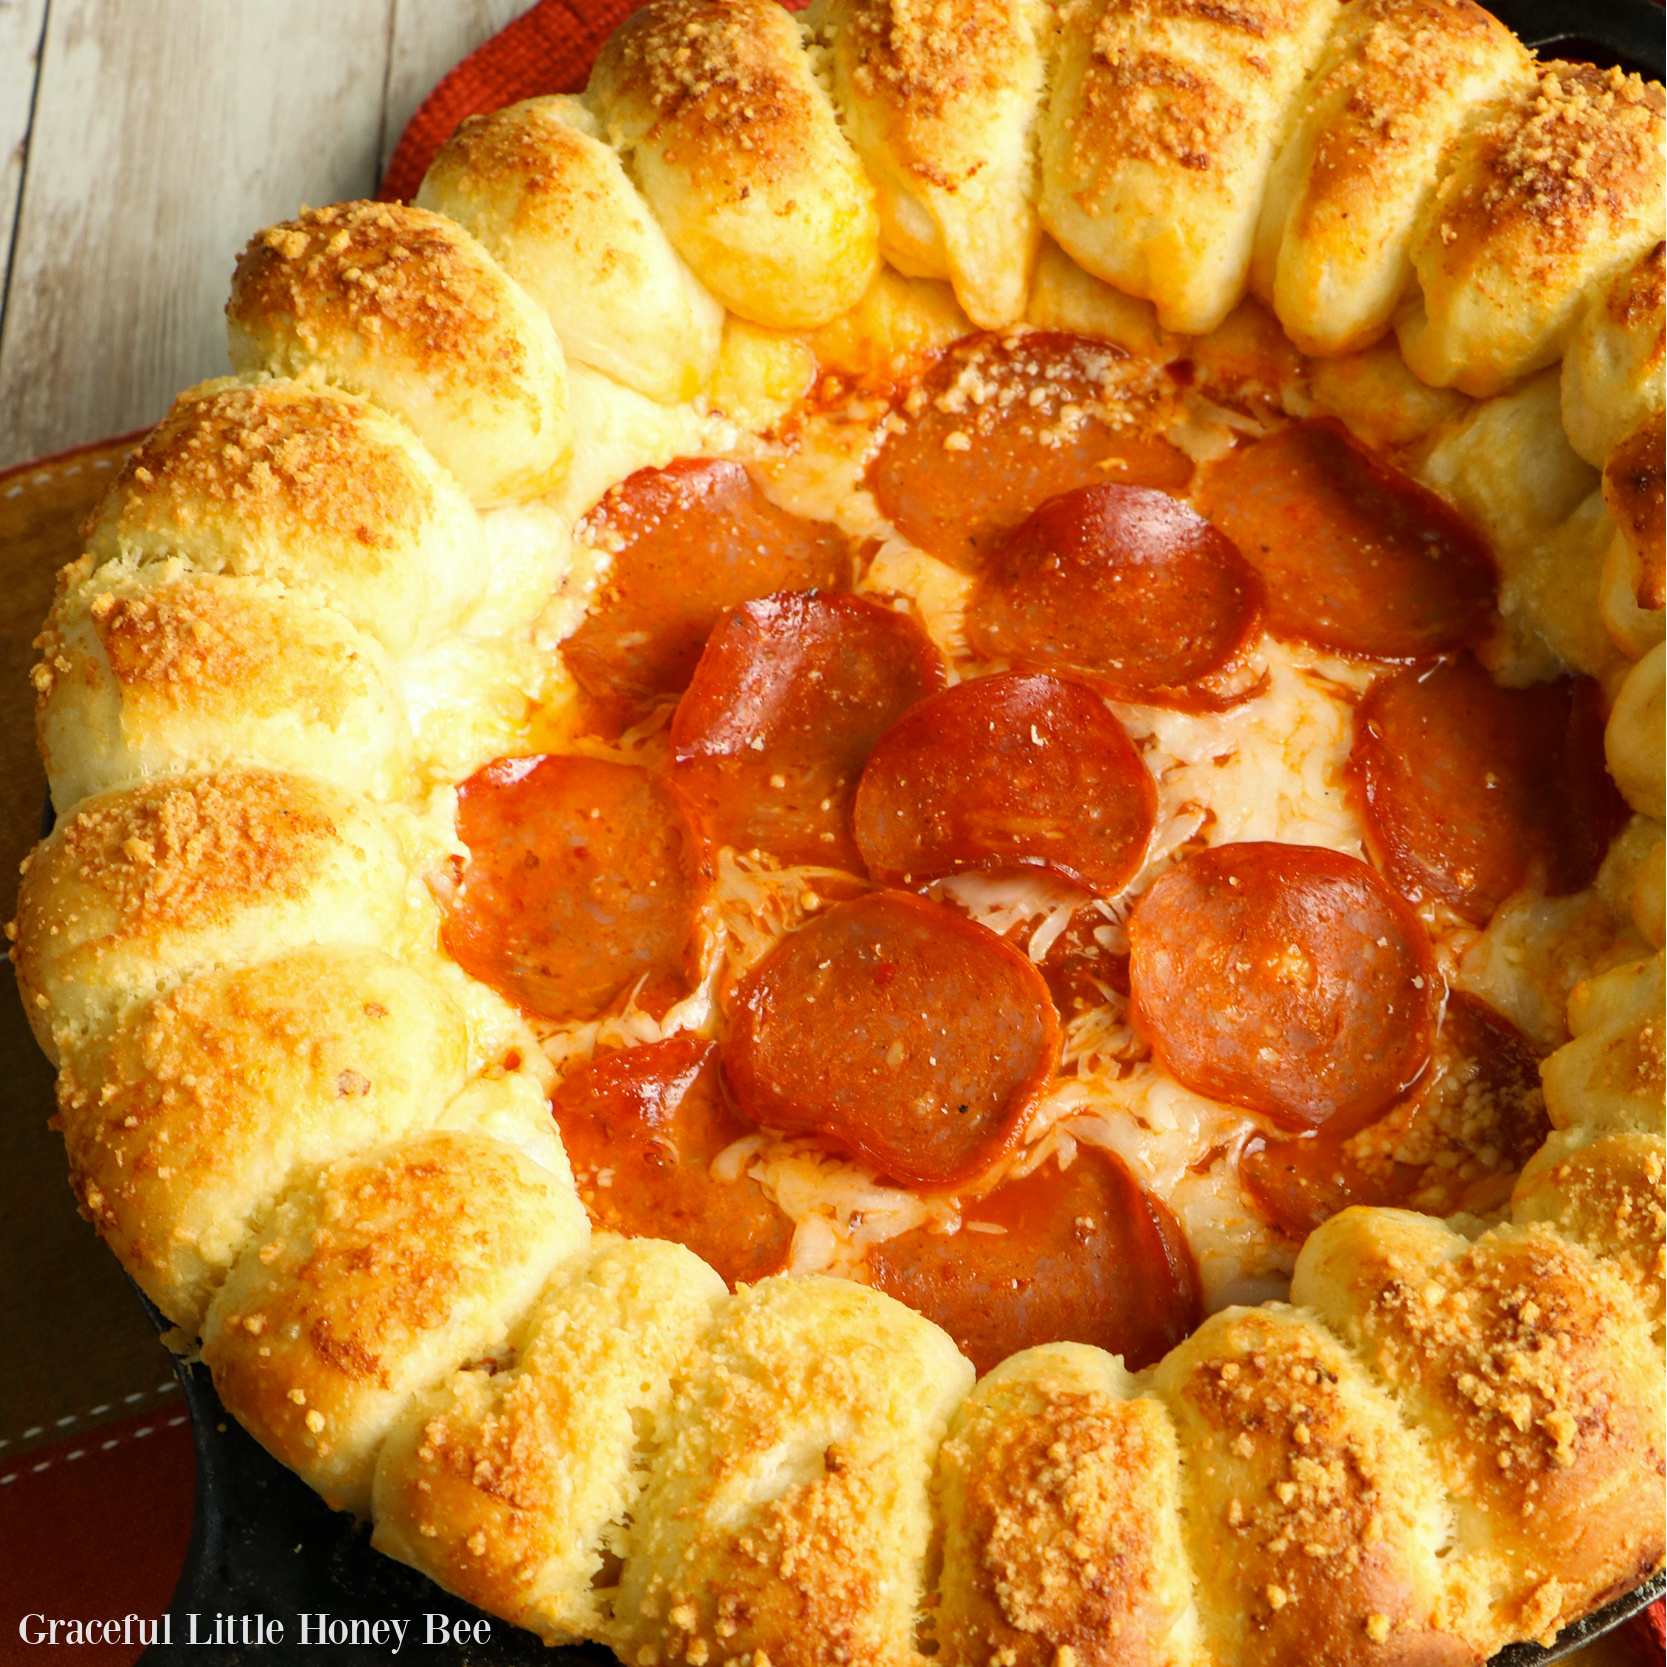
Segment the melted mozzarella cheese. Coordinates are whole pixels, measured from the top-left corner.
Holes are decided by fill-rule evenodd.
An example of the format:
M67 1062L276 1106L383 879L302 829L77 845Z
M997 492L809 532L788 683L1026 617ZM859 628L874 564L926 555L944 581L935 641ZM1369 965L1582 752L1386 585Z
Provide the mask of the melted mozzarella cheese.
M1125 920L1138 895L1191 849L1249 840L1309 844L1364 857L1364 827L1344 783L1358 700L1382 670L1265 637L1255 652L1266 677L1254 697L1223 713L1187 713L1129 703L1112 703L1158 785L1158 818L1143 868L1122 897L1097 904L1105 948L1126 952ZM1067 1018L1063 1072L1035 1110L1008 1175L1019 1176L1049 1157L1068 1163L1079 1140L1114 1152L1177 1217L1194 1251L1208 1309L1284 1295L1295 1249L1242 1201L1237 1159L1257 1119L1188 1091L1154 1063L1121 998L1108 991L1106 1003ZM779 507L838 526L865 549L859 591L907 599L950 664L952 680L1000 669L970 661L963 622L974 580L912 546L881 514L863 474L887 433L886 414L859 405L804 417L790 443L727 441ZM572 683L556 649L584 618L610 557L577 540L564 549L535 627L520 634L543 662L537 669L503 637L416 663L411 700L426 754L440 765L530 749L527 711L536 704L539 750L594 746L571 738ZM558 1070L591 1057L597 1049L646 1043L680 1031L716 1036L722 1008L742 976L829 899L850 895L864 883L832 870L780 867L765 855L720 851L698 989L660 1019L628 1002L623 1012L586 1023L542 1028L542 1050ZM735 1143L712 1166L720 1183L751 1175L795 1222L791 1268L860 1276L870 1247L921 1225L946 1234L961 1229L961 1200L889 1187L867 1167L805 1141L758 1133ZM1442 962L1455 983L1497 1006L1543 1048L1564 1037L1563 1011L1572 982L1620 955L1614 917L1595 891L1573 899L1513 898L1483 934L1432 921ZM1043 961L1082 899L1046 874L956 876L933 891ZM600 405L616 440L606 473L583 487L588 500L636 465L669 460L670 431L622 405L610 387ZM508 520L494 533L504 566L503 598L478 617L510 619L536 562L537 528ZM623 760L655 763L663 735L623 742ZM684 450L722 451L724 436L689 422ZM1180 435L1213 455L1226 435Z

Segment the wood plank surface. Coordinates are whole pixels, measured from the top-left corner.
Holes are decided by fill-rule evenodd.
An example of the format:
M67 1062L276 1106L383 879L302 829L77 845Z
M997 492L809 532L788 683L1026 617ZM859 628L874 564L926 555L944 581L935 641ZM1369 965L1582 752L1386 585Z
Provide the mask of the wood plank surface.
M369 194L376 183L393 0L287 0L283 6L150 0L140 6L103 0L51 0L0 342L0 466L151 423L180 387L226 370L222 308L237 253L254 230L311 202Z
M4 311L5 281L22 182L30 121L32 116L39 54L48 0L0 0L0 318Z
M434 85L451 68L530 7L534 0L453 0L448 4L436 4L434 0L395 0L394 25L389 58L379 174L384 173L403 129Z

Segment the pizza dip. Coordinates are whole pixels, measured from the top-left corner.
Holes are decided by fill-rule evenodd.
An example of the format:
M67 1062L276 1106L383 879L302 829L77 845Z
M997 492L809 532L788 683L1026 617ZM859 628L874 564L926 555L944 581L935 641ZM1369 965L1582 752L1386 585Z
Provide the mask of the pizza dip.
M1535 58L1472 0L820 0L801 18L767 0L653 0L606 43L587 89L469 119L437 155L416 201L310 209L250 241L227 307L233 376L187 390L131 456L62 575L34 678L57 825L27 863L12 950L84 1213L199 1356L228 1412L389 1554L550 1643L596 1639L639 1667L1227 1667L1480 1662L1509 1641L1547 1639L1658 1568L1663 1552L1663 90L1633 75Z

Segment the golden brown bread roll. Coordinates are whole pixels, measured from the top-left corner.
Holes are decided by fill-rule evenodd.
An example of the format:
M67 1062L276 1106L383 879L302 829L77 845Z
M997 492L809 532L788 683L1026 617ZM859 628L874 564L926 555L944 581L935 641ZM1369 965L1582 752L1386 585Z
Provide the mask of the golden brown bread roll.
M845 1280L806 1276L768 1278L730 1298L674 1394L671 1432L659 1452L628 1543L609 1641L629 1660L648 1652L672 1660L768 1659L776 1667L844 1660L885 1667L910 1660L931 1530L927 1485L933 1456L955 1405L972 1385L973 1371L942 1332L895 1300Z
M1308 1237L1291 1283L1293 1300L1315 1311L1355 1352L1418 1429L1454 1509L1454 1539L1448 1562L1455 1621L1480 1655L1517 1636L1549 1640L1564 1623L1653 1568L1662 1557L1663 1382L1647 1322L1625 1279L1542 1225L1500 1227L1471 1243L1438 1221L1405 1212L1356 1207L1332 1218Z
M674 246L710 291L741 317L775 329L816 326L845 311L858 300L875 275L879 239L873 189L840 129L827 93L811 71L796 20L771 0L654 0L619 27L598 56L586 95L611 143L620 150Z
M1086 272L1050 237L1043 238L1026 312L1027 322L1041 329L1059 330L1110 341L1137 356L1168 360L1178 356L1182 348L1178 336L1159 327L1152 303L1128 295Z
M269 771L230 770L129 789L82 802L31 855L20 891L13 958L24 1003L41 1044L56 1059L58 1046L108 1031L123 1010L198 972L248 963L315 943L401 951L432 917L412 894L407 856L389 816L333 787Z
M509 1357L490 1371L466 1366L411 1406L380 1452L374 1487L375 1544L469 1601L559 1643L604 1630L610 1596L603 1561L622 1552L627 1522L647 1477L647 1455L663 1436L673 1377L707 1327L725 1288L721 1279L689 1251L671 1243L597 1235L587 1253L561 1265L512 1336Z
M467 1361L486 1358L502 1345L557 1263L580 1252L589 1234L573 1185L486 1136L436 1131L394 1142L364 1156L338 1160L310 1176L272 1211L217 1293L204 1325L202 1351L223 1404L263 1445L338 1508L368 1514L375 1463L382 1440L414 1396Z
M111 1033L68 1049L59 1079L57 1125L64 1135L74 1186L85 1212L147 1294L175 1322L196 1333L213 1291L262 1217L301 1170L431 1124L463 1083L466 1041L462 1017L440 986L378 951L309 949L239 970L207 972L125 1016Z
M939 1456L935 1490L943 1532L943 1564L935 1619L936 1659L946 1667L982 1667L995 1660L1013 1667L1052 1667L1067 1654L1082 1667L1151 1667L1192 1662L1196 1639L1187 1554L1182 1542L1175 1430L1160 1402L1139 1393L1118 1359L1084 1345L1058 1342L1014 1354L983 1378L957 1412Z
M411 757L411 731L396 675L381 645L334 612L265 580L195 572L178 559L135 566L124 560L94 568L85 555L61 573L57 599L37 644L42 657L33 670L38 741L55 805L65 810L92 794L190 772L248 763L309 775L381 800L404 796Z
M1034 208L1034 127L1042 92L1050 19L1039 0L956 0L927 7L914 0L817 0L806 22L825 49L835 106L876 190L882 252L897 269L910 276L949 279L966 314L981 328L1001 328L1021 318L1040 232Z
M1602 488L1604 503L1618 531L1605 558L1600 603L1606 625L1616 643L1629 658L1639 658L1663 638L1664 605L1667 601L1667 417L1659 410L1646 418L1613 450L1605 461Z
M1152 1372L1152 1387L1172 1414L1181 1454L1181 1514L1188 1555L1203 1577L1195 1600L1206 1658L1252 1665L1314 1660L1336 1667L1354 1663L1465 1663L1473 1658L1446 1615L1439 1560L1448 1532L1446 1500L1427 1452L1401 1422L1394 1405L1327 1331L1291 1308L1271 1304L1216 1313Z
M224 378L188 389L133 453L86 528L87 548L95 562L183 559L199 571L269 579L318 594L397 656L458 626L486 584L487 566L478 519L460 488L401 423L355 395L279 379L248 384Z
M1505 27L1471 0L1364 0L1346 8L1302 97L1300 117L1273 165L1262 205L1251 270L1252 287L1273 308L1293 341L1307 353L1335 354L1365 347L1384 332L1412 274L1410 250L1416 226L1434 195L1443 157L1482 103L1529 74L1529 56Z
M659 401L691 399L708 382L719 350L724 311L694 278L638 194L591 112L576 98L552 95L465 120L436 156L415 199L417 205L450 217L466 228L548 314L569 363L585 363Z
M1609 1132L1664 1133L1664 1006L1663 957L1659 955L1610 969L1577 985L1569 1002L1568 1022L1572 1039L1541 1062L1541 1074L1548 1116L1557 1129L1580 1129L1590 1134Z
M1660 85L1587 65L1548 62L1463 144L1416 237L1412 258L1418 287L1395 326L1408 363L1425 381L1483 397L1556 360L1588 299L1660 240L1664 206L1662 169L1663 95Z
M756 325L732 313L726 318L721 349L710 392L710 404L716 412L748 430L761 434L775 428L815 383L818 372L817 358L803 334ZM874 282L878 285L886 269L882 267Z
M1415 378L1391 339L1358 352L1318 360L1313 364L1310 382L1312 396L1319 409L1339 417L1368 447L1385 452L1419 443L1446 424L1456 425L1472 402L1454 390L1432 388Z
M561 486L549 499L561 515L575 521L596 504L606 490L641 468L663 466L674 458L703 449L700 419L688 405L664 406L589 366L575 365L570 374L570 399L575 421L587 440Z
M1667 1142L1661 1134L1611 1134L1592 1137L1583 1129L1556 1132L1522 1171L1511 1196L1512 1220L1519 1224L1543 1222L1600 1257L1632 1287L1659 1337L1664 1318L1664 1281L1667 1277Z
M971 333L973 327L948 284L931 279L906 277L888 265L881 268L879 275L855 307L810 335L810 346L820 367L850 376L866 388L882 387L916 373L933 354Z
M1486 538L1500 575L1499 608L1503 623L1483 655L1494 675L1511 686L1543 681L1576 665L1599 671L1614 654L1599 608L1598 581L1610 536L1597 491L1599 476L1571 447L1562 428L1557 373L1547 369L1508 394L1473 405L1451 425L1436 432L1419 470L1420 478L1467 517Z
M1630 806L1638 813L1659 822L1667 818L1667 728L1664 724L1664 675L1667 671L1667 646L1659 642L1632 667L1618 691L1605 731L1605 754L1609 771Z
M475 503L484 505L536 495L558 481L571 455L563 354L548 317L460 226L425 209L361 201L316 209L255 235L239 259L227 308L230 356L235 370L346 388L404 420Z
M1039 128L1041 185L1037 208L1044 226L1081 267L1131 295L1151 300L1165 329L1204 334L1221 322L1243 293L1265 181L1293 103L1337 13L1336 0L1254 0L1227 9L1204 0L1089 0L1064 12L1053 82Z
M1575 328L1562 362L1561 388L1563 419L1572 444L1588 462L1603 467L1613 450L1646 419L1660 414L1667 399L1663 365L1667 352L1667 243L1660 242L1635 265L1622 272L1593 299Z

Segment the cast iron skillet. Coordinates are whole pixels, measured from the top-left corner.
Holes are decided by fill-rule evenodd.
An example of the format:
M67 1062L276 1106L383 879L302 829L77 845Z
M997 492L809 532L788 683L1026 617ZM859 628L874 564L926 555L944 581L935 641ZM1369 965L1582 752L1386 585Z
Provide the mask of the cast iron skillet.
M175 1360L190 1416L196 1463L195 1515L185 1565L170 1608L172 1642L145 1650L139 1667L264 1667L296 1656L301 1615L339 1621L405 1619L410 1623L396 1659L557 1667L610 1667L612 1653L590 1645L549 1650L535 1636L463 1604L403 1565L370 1550L368 1530L329 1508L302 1482L263 1450L223 1409L205 1367ZM1488 8L1541 54L1638 70L1651 79L1666 80L1663 9L1649 0L1493 0ZM1541 1667L1564 1657L1626 1620L1667 1592L1667 1574L1661 1574L1565 1630L1552 1647L1511 1645L1494 1658L1491 1667ZM285 1625L282 1645L192 1644L191 1638L214 1639L216 1615L277 1618ZM309 1647L304 1658L320 1667L353 1667L390 1660L391 1646L345 1644ZM461 1620L471 1624L470 1643L424 1644L430 1615L451 1635ZM170 1329L168 1320L134 1289L159 1333ZM473 1625L484 1621L490 1632L484 1644L472 1641Z

